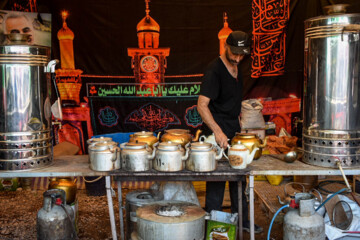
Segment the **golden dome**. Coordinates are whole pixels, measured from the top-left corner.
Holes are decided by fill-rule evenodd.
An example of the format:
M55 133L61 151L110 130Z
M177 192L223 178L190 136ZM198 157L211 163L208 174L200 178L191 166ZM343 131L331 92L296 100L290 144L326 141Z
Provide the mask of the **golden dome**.
M158 23L151 17L149 16L145 16L137 25L137 32L144 31L149 31L154 32L152 31L159 32L160 32L160 27Z
M226 40L228 36L232 31L233 30L228 27L228 23L227 20L228 18L226 13L225 12L223 17L224 21L224 27L220 30L218 34L218 38L219 40L224 39Z
M154 32L160 32L160 27L158 23L148 14L150 13L149 4L150 0L145 0L146 6L146 11L145 9L146 15L137 25L137 32L147 31Z
M58 32L57 34L58 40L73 40L74 38L74 34L67 26L66 19L68 15L68 14L65 10L63 13L62 11L63 26Z

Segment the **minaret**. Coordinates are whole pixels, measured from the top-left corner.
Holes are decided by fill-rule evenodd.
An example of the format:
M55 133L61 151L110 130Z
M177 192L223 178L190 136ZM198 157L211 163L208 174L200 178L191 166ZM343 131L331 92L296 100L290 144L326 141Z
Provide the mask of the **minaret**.
M61 68L56 70L56 81L59 91L63 106L76 106L80 105L80 90L82 85L81 76L83 71L79 69L75 69L73 44L74 34L68 27L66 21L68 15L68 11L63 11L61 14L63 22L62 28L58 32L57 36L59 41L60 49Z
M146 9L145 10L146 16L139 22L137 26L137 30L138 42L139 48L158 48L159 46L160 25L148 14L150 13L149 4L150 0L145 0L146 5Z
M57 35L59 42L60 48L61 64L61 68L64 69L75 69L74 58L73 44L74 34L68 27L66 21L67 15L68 17L68 12L64 11L60 14L62 15L63 24L62 28L58 31Z
M218 35L219 43L219 51L220 55L225 51L224 46L225 43L228 36L232 31L228 26L227 18L228 20L227 14L225 11L223 14L223 24L224 24L223 28L219 31Z

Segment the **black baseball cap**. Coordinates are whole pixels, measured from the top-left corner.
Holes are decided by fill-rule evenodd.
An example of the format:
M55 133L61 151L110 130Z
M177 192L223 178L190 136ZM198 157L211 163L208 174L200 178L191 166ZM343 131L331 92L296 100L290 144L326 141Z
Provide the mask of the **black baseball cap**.
M237 54L246 54L246 55L250 54L250 47L251 41L250 37L247 33L240 31L232 31L227 38L226 42L228 46L229 46L232 53Z

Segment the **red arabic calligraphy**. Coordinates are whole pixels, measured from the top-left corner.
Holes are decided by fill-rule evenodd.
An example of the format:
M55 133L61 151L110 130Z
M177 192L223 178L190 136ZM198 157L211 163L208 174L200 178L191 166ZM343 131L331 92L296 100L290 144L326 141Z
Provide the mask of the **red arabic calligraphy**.
M170 124L175 124L177 125L181 123L178 117L167 109L164 109L159 106L155 104L150 103L133 112L126 118L125 123L135 123L140 129L150 131L157 131L161 130L165 128Z
M285 59L286 52L285 51L285 41L286 35L285 28L289 19L289 0L253 0L252 4L253 34L252 69L251 77L256 78L263 76L270 76L281 75L284 73Z

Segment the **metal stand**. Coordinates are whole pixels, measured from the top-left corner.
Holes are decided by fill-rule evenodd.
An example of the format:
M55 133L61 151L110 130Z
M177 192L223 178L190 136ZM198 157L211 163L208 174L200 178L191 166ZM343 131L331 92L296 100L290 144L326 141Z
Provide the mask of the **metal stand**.
M109 213L110 219L111 229L113 240L117 240L117 234L116 230L115 217L114 213L112 197L111 188L111 181L110 176L106 176L105 178L106 184L107 199L108 201Z
M255 176L251 175L249 177L249 185L250 207L250 238L251 240L255 240L254 225L254 177Z
M243 239L243 220L242 203L242 194L243 196L242 187L242 182L241 180L237 182L238 188L238 220L239 238L239 239Z
M121 240L125 240L124 227L123 214L122 197L122 190L121 185L122 187L121 181L116 181L117 183L118 193L119 209L120 226L120 228ZM128 228L127 231L129 231Z

